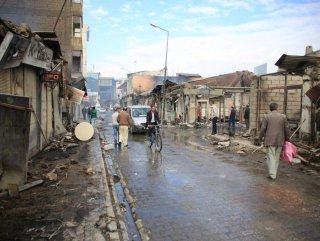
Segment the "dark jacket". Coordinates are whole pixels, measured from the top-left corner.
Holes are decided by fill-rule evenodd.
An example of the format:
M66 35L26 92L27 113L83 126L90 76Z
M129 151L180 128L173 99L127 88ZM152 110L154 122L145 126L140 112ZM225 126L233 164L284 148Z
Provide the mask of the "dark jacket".
M249 119L250 113L250 111L249 107L246 107L244 113L244 119Z
M229 119L235 120L236 118L236 110L235 109L231 109L231 110L230 114Z
M264 136L264 145L267 146L283 146L285 141L289 140L289 134L288 123L285 115L280 113L276 111L271 112L265 116L264 120L263 120L260 132L259 138L260 142Z
M146 123L146 128L147 126L153 124L151 123L152 117L152 112L151 110L147 112ZM155 120L158 124L160 124L160 120L158 112L156 112L158 111L154 112L154 116Z

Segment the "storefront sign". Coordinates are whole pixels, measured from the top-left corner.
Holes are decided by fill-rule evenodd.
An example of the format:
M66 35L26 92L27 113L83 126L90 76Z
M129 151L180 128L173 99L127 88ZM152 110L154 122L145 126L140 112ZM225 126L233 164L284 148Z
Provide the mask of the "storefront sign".
M60 74L55 73L45 72L42 77L42 81L47 82L58 82L62 79L62 75Z
M8 31L5 37L0 45L0 69L12 68L15 67L19 66L26 53L29 43L30 45L30 40L24 38L16 34L14 34Z
M26 54L22 62L26 64L34 66L48 70L48 71L51 70L51 64L53 55L53 51L44 45L43 43L32 38Z

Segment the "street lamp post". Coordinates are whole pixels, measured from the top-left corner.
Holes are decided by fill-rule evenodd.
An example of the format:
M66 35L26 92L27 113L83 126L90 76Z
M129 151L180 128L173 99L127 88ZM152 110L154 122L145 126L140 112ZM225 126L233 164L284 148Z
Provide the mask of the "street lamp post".
M162 123L163 123L165 115L164 116L165 106L165 84L167 76L167 63L168 47L169 31L158 26L153 24L150 24L152 27L160 29L166 32L167 36L166 47L165 64L164 76L162 90L163 97L162 110L161 112L162 118L161 117Z

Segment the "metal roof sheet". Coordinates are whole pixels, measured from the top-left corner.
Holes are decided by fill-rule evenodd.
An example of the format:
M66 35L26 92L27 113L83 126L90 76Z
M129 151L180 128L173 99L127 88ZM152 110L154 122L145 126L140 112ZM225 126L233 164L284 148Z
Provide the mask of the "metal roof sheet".
M306 93L306 94L317 107L319 107L320 105L320 84L318 85L317 85L309 89Z
M301 56L289 55L283 54L280 58L275 64L277 66L290 72L294 72L296 73L303 74L306 67L312 65L316 65L320 63L320 57L312 56Z

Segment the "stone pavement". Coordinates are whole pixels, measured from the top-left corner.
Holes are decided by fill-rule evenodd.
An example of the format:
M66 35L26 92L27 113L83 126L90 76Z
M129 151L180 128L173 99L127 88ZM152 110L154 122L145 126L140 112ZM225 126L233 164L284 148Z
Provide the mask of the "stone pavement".
M229 240L319 240L320 236L319 226L320 222L319 201L319 194L314 191L320 187L316 176L308 176L301 172L298 166L280 165L279 178L273 183L266 178L266 168L263 159L253 159L215 150L212 146L206 146L206 142L202 140L203 133L197 129L181 130L174 128L169 128L163 131L164 143L162 152L158 154L146 147L143 142L144 136L134 135L129 138L129 148L113 153L113 158L119 166L128 189L135 201L133 206L137 215L151 234L151 240L159 241L168 240L178 241Z

